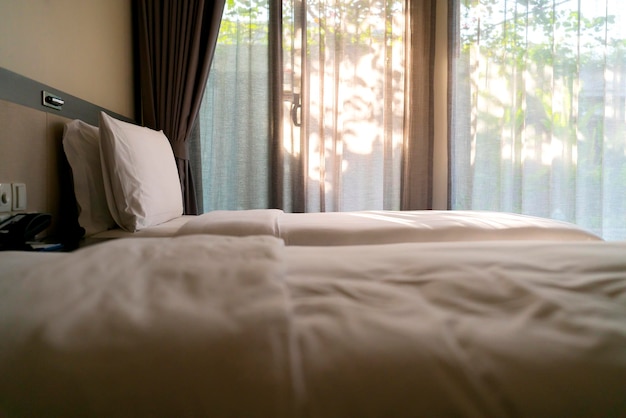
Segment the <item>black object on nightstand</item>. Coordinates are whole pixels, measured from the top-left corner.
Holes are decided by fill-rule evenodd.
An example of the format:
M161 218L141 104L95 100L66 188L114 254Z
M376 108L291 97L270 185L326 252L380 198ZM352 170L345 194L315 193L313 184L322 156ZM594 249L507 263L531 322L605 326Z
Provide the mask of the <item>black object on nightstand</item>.
M0 223L0 250L34 250L27 242L33 240L35 236L49 227L51 223L52 218L50 214L40 213L22 213L10 217Z

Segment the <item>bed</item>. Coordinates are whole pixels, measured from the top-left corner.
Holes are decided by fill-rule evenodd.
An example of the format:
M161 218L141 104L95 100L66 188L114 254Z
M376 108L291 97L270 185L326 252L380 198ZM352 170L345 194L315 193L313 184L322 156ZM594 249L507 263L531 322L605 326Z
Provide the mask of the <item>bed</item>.
M239 236L270 235L282 239L287 245L314 246L358 245L413 242L477 241L486 240L538 240L585 241L602 240L598 236L570 223L538 217L509 213L485 211L366 211L310 213L288 213L275 209L258 209L254 210L213 211L197 216L180 216L167 222L133 232L115 228L92 235L88 242L99 242L103 240L123 238L166 237L200 234Z
M369 211L345 213L291 214L276 210L216 211L199 216L183 216L178 177L167 139L160 133L125 124L101 113L100 129L75 120L66 125L63 146L72 170L79 221L88 238L105 241L69 253L0 252L0 417L318 417L626 417L626 242L606 242L577 226L557 221L507 213L448 211Z
M168 238L134 238L115 240L69 253L0 252L0 417L167 417L178 416L247 417L626 417L626 242L503 241L412 243L331 247L323 246L286 246L282 240L269 236L235 237L194 235Z
M166 237L196 234L228 235L233 236L267 235L281 238L287 245L326 246L412 242L498 240L601 240L597 236L571 223L518 214L481 211L369 211L295 214L273 209L214 211L198 216L184 216L178 174L169 142L162 133L115 119L101 112L99 129L79 120L70 121L65 127L63 146L73 174L74 192L79 211L78 223L82 226L88 243L116 238L139 237Z
M600 240L597 236L570 223L519 214L485 211L441 211L433 210L411 211L374 211L303 213L287 213L275 210L214 211L190 219L179 227L175 235L206 234L242 236L257 235L269 235L283 239L287 245L312 246L381 244L390 243L501 240Z

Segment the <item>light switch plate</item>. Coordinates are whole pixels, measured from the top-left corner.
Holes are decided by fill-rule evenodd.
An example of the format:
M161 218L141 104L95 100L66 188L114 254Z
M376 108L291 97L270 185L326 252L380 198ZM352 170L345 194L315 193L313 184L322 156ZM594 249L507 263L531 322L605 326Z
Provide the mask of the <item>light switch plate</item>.
M10 212L12 205L12 191L10 183L0 183L0 212Z
M19 211L26 210L27 203L26 186L24 183L12 183L12 207L13 211Z

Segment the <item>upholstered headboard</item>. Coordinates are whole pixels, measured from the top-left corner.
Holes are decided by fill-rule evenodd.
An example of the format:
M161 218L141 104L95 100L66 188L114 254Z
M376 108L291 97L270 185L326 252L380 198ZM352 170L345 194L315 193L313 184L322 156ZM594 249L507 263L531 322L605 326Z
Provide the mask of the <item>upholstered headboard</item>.
M80 119L94 125L98 125L98 115L101 109L123 120L133 122L127 118L43 84L0 68L0 183L22 183L26 184L27 198L26 212L45 212L53 214L53 223L47 234L62 236L73 233L76 217L76 207L73 195L71 176L62 147L63 128L66 123L74 119ZM65 102L61 110L53 109L42 105L42 91L50 92L62 98Z

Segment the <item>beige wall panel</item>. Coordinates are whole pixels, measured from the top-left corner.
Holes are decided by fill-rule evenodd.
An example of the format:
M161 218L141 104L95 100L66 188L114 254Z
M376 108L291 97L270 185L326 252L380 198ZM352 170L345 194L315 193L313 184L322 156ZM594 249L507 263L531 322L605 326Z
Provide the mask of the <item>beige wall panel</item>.
M0 144L2 144L0 156L0 181L10 183L25 183L27 188L27 211L35 211L44 212L48 211L47 198L47 181L49 157L46 141L46 113L4 101L0 101Z
M26 1L0 0L0 66L12 71L128 117L134 118L132 36L131 3L126 0L30 0Z
M60 175L67 166L63 166L64 162L64 156L62 148L62 139L64 126L69 120L62 117L8 102L0 100L0 124L3 128L0 132L0 182L9 183L25 183L27 190L27 205L26 212L44 212L53 214L53 226L47 232L52 235L61 218L62 203L69 204L60 200L61 192ZM62 187L68 187L67 183ZM65 177L66 183L69 178Z

